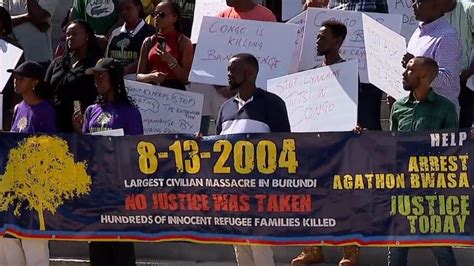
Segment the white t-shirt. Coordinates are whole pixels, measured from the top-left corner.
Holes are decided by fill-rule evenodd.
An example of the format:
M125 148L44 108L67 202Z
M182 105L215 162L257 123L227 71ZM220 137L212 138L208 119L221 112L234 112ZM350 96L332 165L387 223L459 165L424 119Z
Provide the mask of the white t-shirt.
M13 28L13 33L24 51L25 60L31 60L39 62L45 62L53 60L53 51L51 41L51 28L46 32L44 33L40 31L31 23L24 23ZM0 6L4 7L10 14L12 16L22 15L27 13L27 0L0 0ZM58 4L59 0L38 0L39 5L52 16Z

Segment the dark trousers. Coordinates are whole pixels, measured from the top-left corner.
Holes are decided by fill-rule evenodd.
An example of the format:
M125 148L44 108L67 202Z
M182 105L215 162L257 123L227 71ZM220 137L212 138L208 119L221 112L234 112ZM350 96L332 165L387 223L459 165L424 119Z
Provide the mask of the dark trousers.
M126 242L92 242L89 244L90 264L92 266L135 266L135 256L134 243Z
M370 84L361 83L359 87L358 102L358 122L361 127L370 130L381 130L380 111L381 113L381 103L383 92L374 85Z
M459 127L462 128L472 128L473 118L474 92L470 90L471 89L466 86L466 81L461 81L461 89L459 97L460 110L460 114Z

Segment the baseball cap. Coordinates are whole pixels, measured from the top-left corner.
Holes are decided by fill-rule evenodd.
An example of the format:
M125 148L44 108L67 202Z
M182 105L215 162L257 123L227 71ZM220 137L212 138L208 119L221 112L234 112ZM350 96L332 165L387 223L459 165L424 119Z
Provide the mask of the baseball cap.
M100 58L94 67L87 69L85 73L88 75L91 75L95 73L93 72L101 72L105 71L114 72L117 76L123 75L124 70L122 64L118 61L112 58Z
M25 61L25 62L18 66L17 68L13 69L8 69L7 72L10 73L16 74L23 77L33 78L39 80L43 80L45 72L44 68L38 63L33 61Z

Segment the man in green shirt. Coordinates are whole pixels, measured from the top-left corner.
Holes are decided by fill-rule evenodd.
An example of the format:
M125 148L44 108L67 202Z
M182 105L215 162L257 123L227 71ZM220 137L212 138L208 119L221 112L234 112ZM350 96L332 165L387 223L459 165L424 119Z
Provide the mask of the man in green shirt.
M119 14L120 10L118 0L74 0L73 5L73 9L71 15L73 20L77 19L81 19L87 21L91 26L94 30L96 35L102 35L106 36L109 32L116 24L119 18Z
M448 99L435 93L430 87L431 83L436 77L439 71L437 63L432 59L424 57L415 57L408 62L406 69L403 75L403 83L404 89L411 92L409 96L400 99L393 104L391 115L391 130L407 132L416 131L423 131L445 129L453 129L458 128L458 117L455 105ZM431 247L439 266L456 266L456 261L451 247ZM408 248L389 248L388 265L395 266L407 266Z
M392 106L391 121L391 131L421 131L458 128L458 116L455 106L446 98L435 93L430 87L431 83L437 75L438 65L433 59L422 57L417 57L410 60L403 75L403 83L404 89L410 91L410 95L399 100Z

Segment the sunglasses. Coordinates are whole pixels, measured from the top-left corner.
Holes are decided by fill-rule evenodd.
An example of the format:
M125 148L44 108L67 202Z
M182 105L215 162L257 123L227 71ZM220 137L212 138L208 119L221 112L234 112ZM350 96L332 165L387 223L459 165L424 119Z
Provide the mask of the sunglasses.
M163 12L153 12L151 13L152 17L157 18L163 19L167 17L167 14Z

